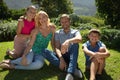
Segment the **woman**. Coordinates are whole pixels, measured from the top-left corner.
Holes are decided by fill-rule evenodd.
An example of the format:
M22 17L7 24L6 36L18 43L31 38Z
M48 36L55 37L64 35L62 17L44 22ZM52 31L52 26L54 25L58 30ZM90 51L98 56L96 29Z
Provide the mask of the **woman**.
M55 25L51 24L48 16L46 12L42 11L39 11L36 15L35 20L36 24L36 28L33 30L31 34L31 38L29 43L22 56L22 57L15 60L6 60L2 61L1 65L0 63L0 68L16 69L23 69L28 70L28 69L30 70L39 69L43 66L44 62L44 57L43 59L42 53L44 52L45 48L47 48L48 45L50 40L51 40L51 44L53 44L55 28Z

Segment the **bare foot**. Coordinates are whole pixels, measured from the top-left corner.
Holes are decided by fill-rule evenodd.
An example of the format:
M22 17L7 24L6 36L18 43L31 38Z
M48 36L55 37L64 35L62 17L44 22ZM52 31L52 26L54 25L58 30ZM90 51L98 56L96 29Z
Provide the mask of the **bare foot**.
M3 64L0 64L0 68L7 69L14 69L14 65L5 63L1 63Z
M3 60L2 63L6 63L9 64L10 63L10 59L6 59L8 60Z

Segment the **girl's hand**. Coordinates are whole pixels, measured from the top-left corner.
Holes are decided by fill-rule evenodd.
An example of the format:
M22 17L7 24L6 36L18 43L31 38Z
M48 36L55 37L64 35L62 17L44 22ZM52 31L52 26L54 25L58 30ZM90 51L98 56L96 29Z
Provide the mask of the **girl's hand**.
M26 55L23 55L22 58L21 63L23 66L27 66L27 62Z

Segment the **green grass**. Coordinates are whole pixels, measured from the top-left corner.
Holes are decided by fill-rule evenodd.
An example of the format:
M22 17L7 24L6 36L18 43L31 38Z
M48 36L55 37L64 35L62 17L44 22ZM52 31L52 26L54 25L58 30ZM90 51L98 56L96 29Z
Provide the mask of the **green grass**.
M6 70L0 69L0 80L64 80L65 76L66 73L61 71L56 67L52 65L51 66L47 60L46 63L43 67L42 69L36 70ZM119 59L120 55L120 52L117 51L112 49L109 49L109 50L111 54L111 55L108 59L107 57L105 71L103 74L103 78L105 78L101 80L120 80L120 57ZM13 42L1 42L0 45L0 60L1 62L4 58L5 54L7 48L13 49ZM84 64L85 62L84 54L81 49L81 47L80 47L78 61L79 68L81 69L84 75L84 78L80 80L86 80L85 71L84 67L85 68ZM81 79L75 78L75 80L79 80ZM51 49L50 46L47 48ZM79 45L81 46L82 44Z

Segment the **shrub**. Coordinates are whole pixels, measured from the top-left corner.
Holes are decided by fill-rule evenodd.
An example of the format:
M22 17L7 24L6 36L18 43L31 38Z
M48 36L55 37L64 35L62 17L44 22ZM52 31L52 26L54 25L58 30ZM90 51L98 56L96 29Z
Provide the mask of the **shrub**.
M82 18L82 23L90 23L96 26L97 27L106 25L104 24L104 20L102 20L102 19L90 16L80 16L81 20Z
M111 48L118 49L120 46L120 31L116 29L102 29L101 31L102 37L101 35L101 40L103 40L108 47Z
M0 41L12 41L13 40L16 33L17 21L13 21L13 20L9 22L7 21L1 21L0 26Z

